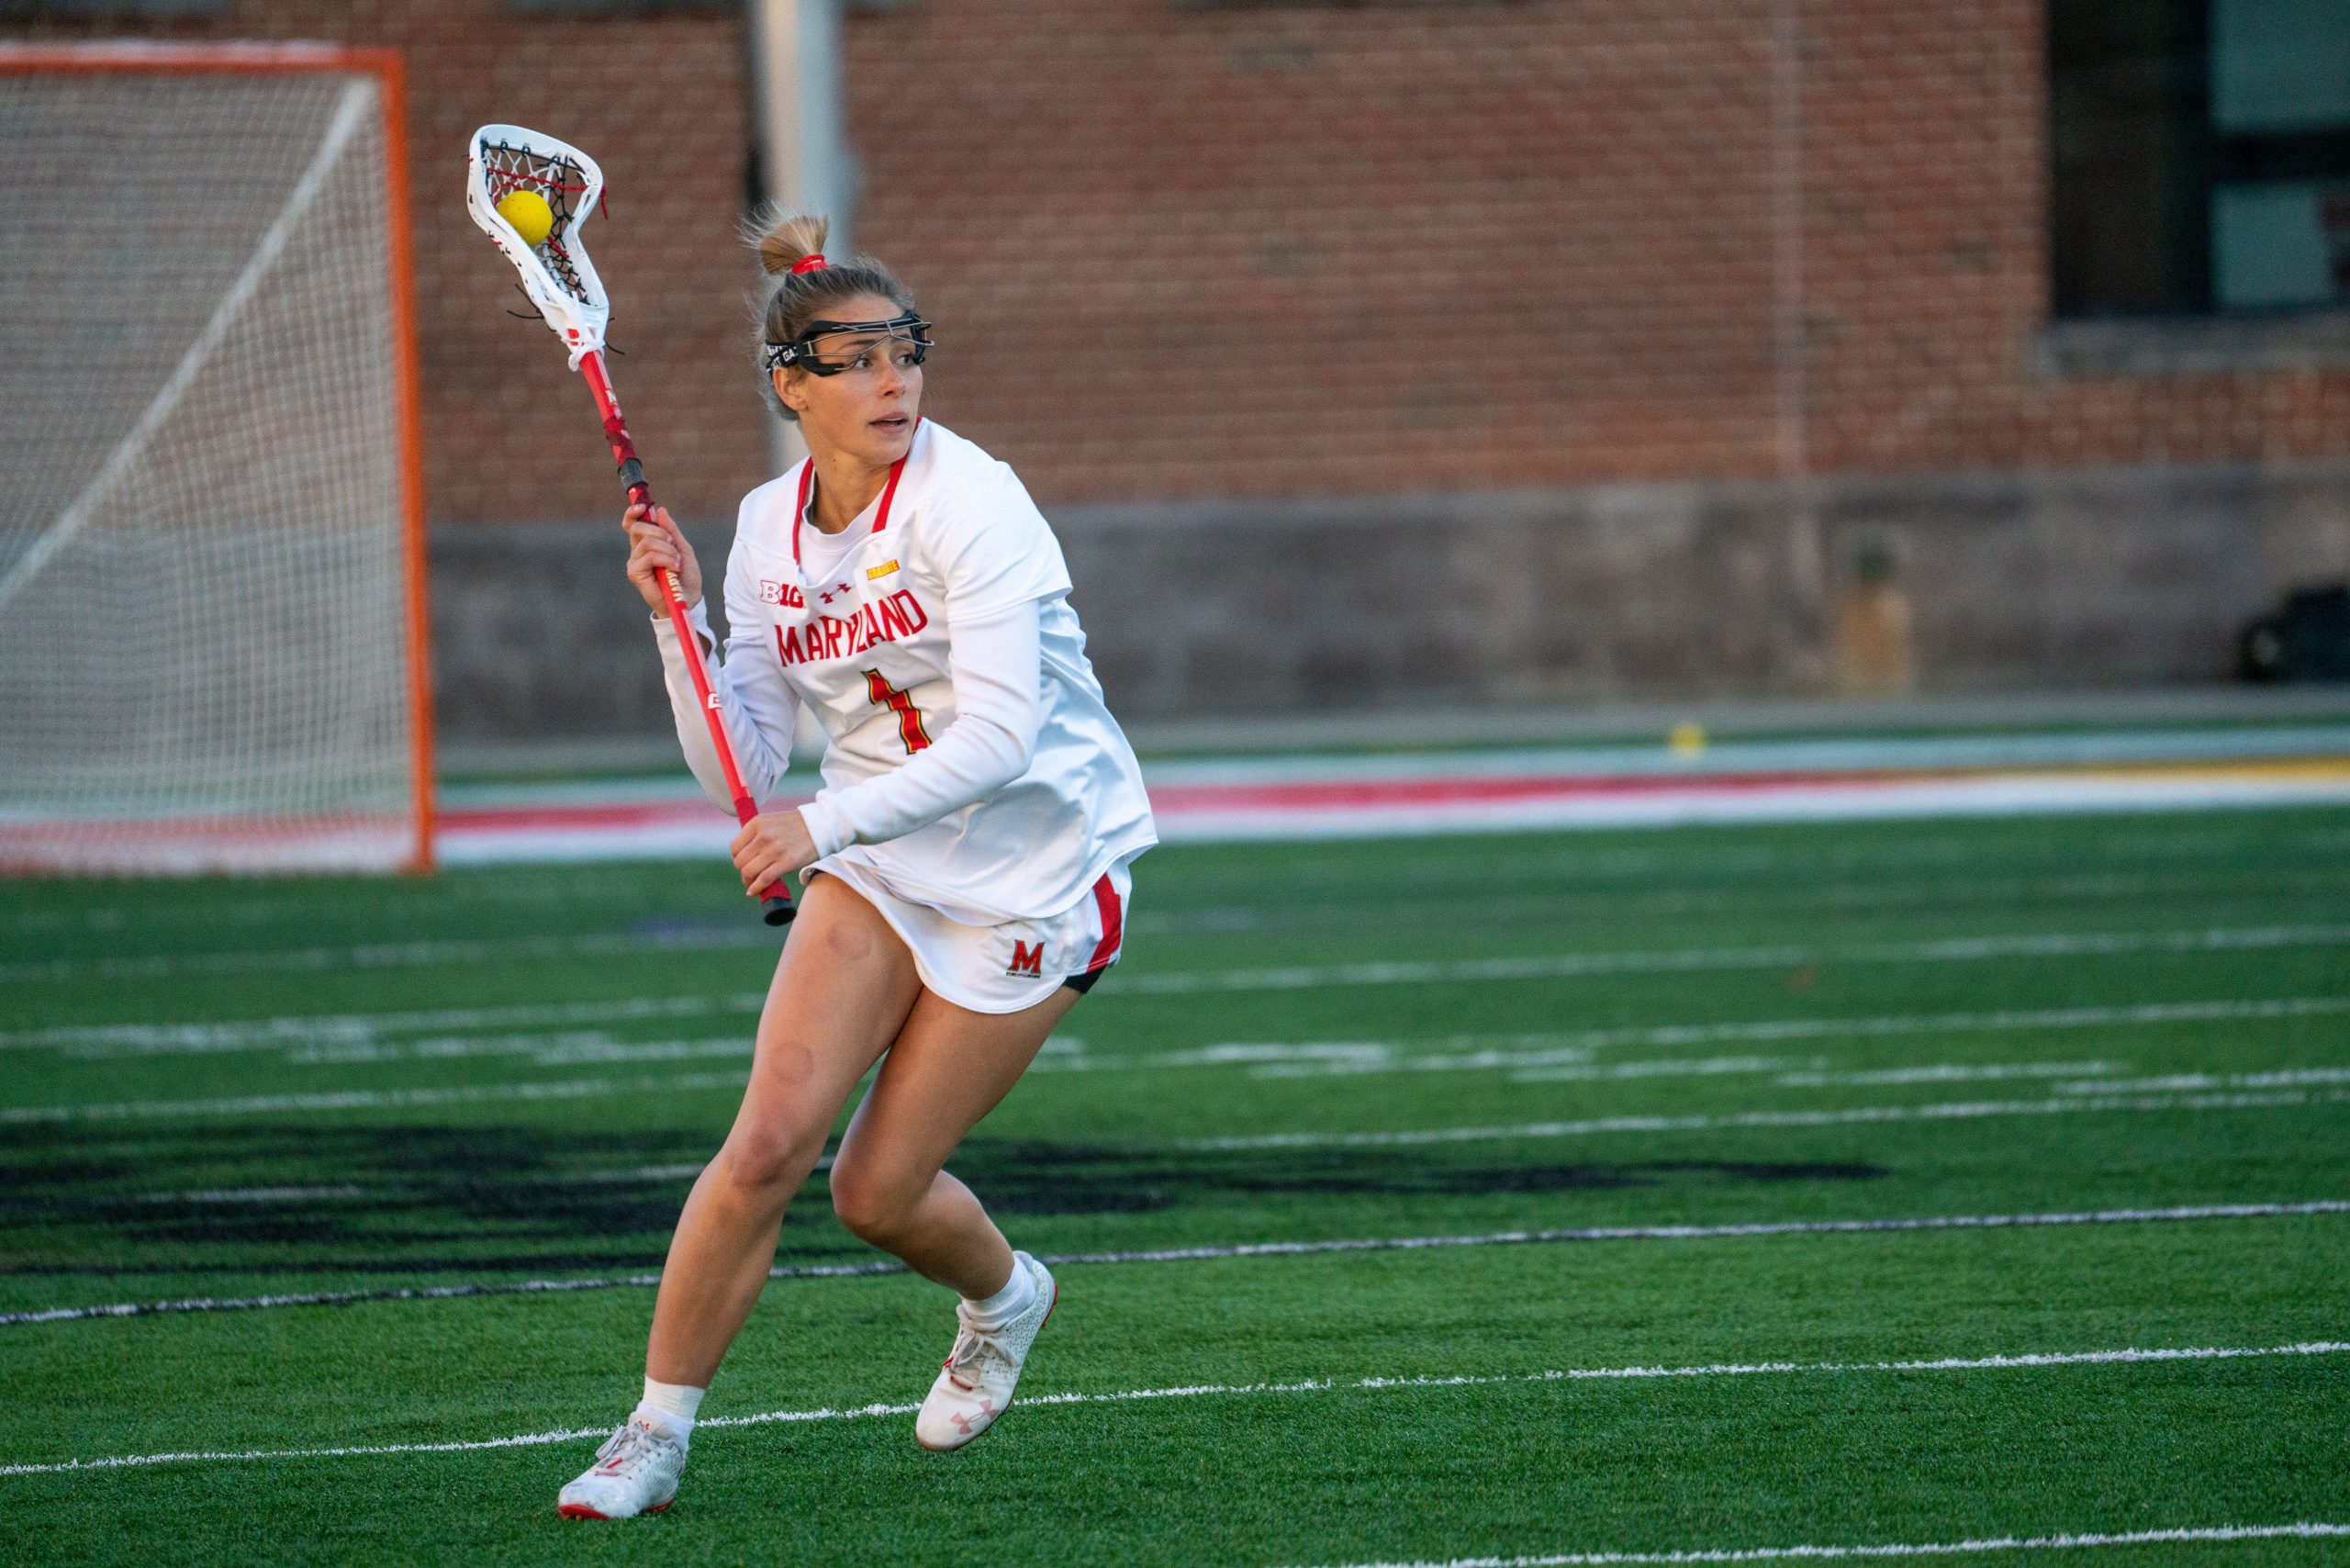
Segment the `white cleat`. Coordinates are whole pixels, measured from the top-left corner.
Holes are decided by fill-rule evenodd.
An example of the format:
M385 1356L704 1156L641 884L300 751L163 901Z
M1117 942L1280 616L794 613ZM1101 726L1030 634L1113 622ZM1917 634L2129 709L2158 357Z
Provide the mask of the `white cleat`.
M1028 1270L1036 1286L1035 1297L1027 1310L993 1333L982 1331L973 1323L967 1305L957 1303L959 1331L951 1352L916 1418L916 1437L923 1448L941 1452L957 1450L987 1430L1009 1407L1029 1349L1057 1304L1057 1284L1047 1270L1026 1252L1014 1252L1015 1266Z
M597 1451L597 1462L560 1490L558 1514L566 1518L612 1520L661 1512L672 1506L687 1455L686 1448L666 1430L639 1417L632 1417Z

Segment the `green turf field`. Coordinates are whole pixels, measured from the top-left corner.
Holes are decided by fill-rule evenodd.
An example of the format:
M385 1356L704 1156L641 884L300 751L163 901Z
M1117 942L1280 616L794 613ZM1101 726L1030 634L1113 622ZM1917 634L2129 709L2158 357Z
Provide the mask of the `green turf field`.
M783 1268L710 1397L677 1508L632 1525L562 1524L553 1499L598 1439L635 1399L650 1289L678 1202L729 1121L774 943L716 866L599 866L451 873L431 882L0 883L0 1313L207 1300L224 1309L0 1323L2 1561L1325 1564L1961 1541L2350 1521L2350 816L2273 812L1160 849L1141 863L1126 957L956 1163L1021 1247L1070 1259L1013 1416L961 1455L920 1451L910 1418L953 1334L947 1294L875 1262L830 1216L820 1173L784 1229ZM2301 1534L2031 1552L2100 1563L2343 1562L2350 1539ZM1456 1246L1262 1248L1416 1238ZM67 1461L236 1455L61 1471Z

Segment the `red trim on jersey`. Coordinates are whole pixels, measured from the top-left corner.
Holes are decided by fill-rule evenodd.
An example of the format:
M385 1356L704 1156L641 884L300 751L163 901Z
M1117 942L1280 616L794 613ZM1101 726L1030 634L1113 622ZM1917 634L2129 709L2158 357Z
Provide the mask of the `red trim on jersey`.
M881 498L872 532L878 534L886 529L894 498L907 459L901 456L891 467ZM908 456L912 455L910 445Z
M813 457L804 461L799 487L791 537L795 568L800 565L800 528L805 520L813 486ZM880 500L876 522L871 532L878 534L886 529L896 492L911 451L911 445L907 456L900 458L891 465Z
M811 493L813 476L812 457L803 461L795 510L793 528L791 532L792 554L795 567L800 566L800 526L805 517Z
M1103 934L1085 969L1089 973L1104 968L1116 958L1122 945L1123 926L1122 908L1110 874L1104 872L1092 890L1102 919Z
M878 668L865 670L870 700L877 704L885 706L897 714L901 735L910 756L928 747L931 744L920 714L910 694L890 685Z

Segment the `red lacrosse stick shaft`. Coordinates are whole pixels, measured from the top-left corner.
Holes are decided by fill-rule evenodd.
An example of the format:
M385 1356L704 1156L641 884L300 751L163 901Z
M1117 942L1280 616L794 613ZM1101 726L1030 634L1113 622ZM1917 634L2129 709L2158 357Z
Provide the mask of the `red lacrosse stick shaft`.
M663 570L659 575L669 616L678 638L739 823L747 825L756 814L756 805L746 789L699 644L688 617L688 608L677 573ZM646 507L648 518L655 501L613 392L600 349L584 355L580 368L601 413L604 431L632 504ZM795 912L786 882L781 878L759 892L767 924L779 925L790 920Z

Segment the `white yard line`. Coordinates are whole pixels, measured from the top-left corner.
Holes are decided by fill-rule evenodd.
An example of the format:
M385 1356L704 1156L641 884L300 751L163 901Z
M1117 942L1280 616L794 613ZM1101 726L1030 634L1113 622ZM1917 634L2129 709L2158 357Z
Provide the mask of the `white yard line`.
M2145 899L2332 891L2345 885L2343 872L2324 869L2326 853L2350 843L2344 834L2310 833L2295 840L2295 868L2206 870L2174 866L2173 860L2244 853L2248 846L2239 835L2167 834L2141 845L2094 846L2082 858L2160 866L2155 871L2083 872L2073 860L1995 858L1998 875L1983 877L1984 846L1919 838L1881 854L1723 847L1703 857L1641 850L1560 850L1516 857L1475 902L1481 911L1554 910L1537 879L1556 876L1577 883L1572 896L1604 900L1610 907L1684 913L1747 906L1767 898L1774 908L1859 908L1915 904L1918 895L1897 880L1849 879L1874 867L1894 874L1923 866L1954 867L1971 873L1962 891L1970 904L2006 904L2034 898ZM159 917L209 933L316 918L316 903L295 898L263 897L248 889L209 900L194 898L161 912L146 904L106 904L0 914L0 935L111 935L155 927ZM489 880L443 879L432 889L435 904L578 905L625 886L632 896L641 869L613 861L545 865L535 873L509 870ZM1281 920L1259 908L1140 910L1128 921L1129 933L1154 935L1276 928ZM1718 879L1785 868L1801 872L1802 884L1789 894L1762 881ZM1695 868L1716 879L1676 884L1670 875Z
M2350 1084L2350 1068L2311 1067L2228 1074L2189 1073L2131 1080L2063 1084L2063 1092L2080 1094L2121 1092L2152 1093L2207 1092L2221 1089L2254 1090Z
M1652 1077L1710 1076L1774 1071L1774 1084L1784 1087L1872 1086L1886 1082L1951 1082L2051 1078L2075 1079L2119 1070L2122 1064L2113 1062L1936 1064L1880 1073L1780 1070L1792 1065L1787 1058L1718 1058L1690 1060L1629 1061L1603 1067L1550 1066L1536 1060L1509 1074L1516 1082L1626 1081ZM1823 1065L1823 1058L1814 1058L1806 1065L1816 1070ZM2066 1092L2079 1091L2084 1085L2069 1083ZM1539 1058L1541 1053L1527 1053L1529 1058Z
M2055 1078L2085 1080L2060 1085L2071 1095L2284 1089L2350 1082L2350 1069L2318 1067L2229 1075L2197 1073L2100 1081L2121 1065L2111 1061L1917 1064L1877 1071L1826 1072L1822 1061L1754 1056L1650 1059L1589 1066L1594 1051L1625 1047L1764 1042L2333 1016L2350 1014L2350 997L2302 997L1844 1018L1809 1018L1525 1034L1454 1036L1432 1043L1457 1048L1403 1055L1400 1041L1233 1042L1168 1052L1094 1054L1076 1038L1052 1040L1030 1070L1041 1073L1237 1067L1267 1078L1510 1070L1519 1081L1595 1081L1776 1072L1785 1087L1819 1087ZM285 1047L287 1061L305 1067L525 1054L543 1067L741 1058L750 1049L744 1035L651 1041L621 1040L601 1030L540 1031L387 1041L386 1034L482 1023L610 1021L754 1011L762 999L748 994L723 998L639 999L546 1007L276 1017L218 1025L88 1026L0 1034L0 1046L59 1046L78 1058ZM292 1092L214 1099L0 1107L0 1125L177 1116L208 1116L589 1097L633 1088L718 1089L745 1082L744 1073L702 1073L618 1081L588 1079L487 1085ZM1903 1119L1897 1107L1885 1113L1844 1112L1841 1119ZM1492 1041L1520 1048L1478 1048ZM1688 1117L1689 1127L1717 1124Z
M1048 1265L1136 1264L1499 1246L1728 1239L2151 1224L2350 1214L2350 1199L2065 1212L1854 1219L1573 1227L1452 1235L1244 1243L1041 1255ZM97 1305L0 1313L0 1327L93 1319L212 1313L651 1287L660 1281L657 1271L580 1279L544 1280ZM770 1270L770 1279L817 1279L866 1277L907 1271L900 1262L883 1259L854 1264L780 1266ZM644 1176L692 1176L699 1166L647 1168Z
M434 1036L413 1040L350 1040L299 1047L284 1051L282 1061L295 1067L349 1067L397 1062L458 1060L481 1058L527 1058L533 1065L554 1067L728 1058L750 1060L755 1031L747 1023L722 1035L657 1040L625 1040L605 1030L534 1031L476 1036Z
M2288 1524L2168 1528L2126 1532L1976 1538L1941 1542L1835 1544L1634 1551L1606 1551L1503 1557L1398 1560L1345 1564L1342 1568L1608 1568L1612 1565L1736 1563L1778 1561L1934 1557L2026 1551L2065 1551L2164 1544L2204 1544L2285 1539L2323 1539L2350 1537L2350 1523L2296 1522Z
M487 1057L528 1057L540 1065L575 1065L580 1062L632 1059L675 1059L692 1053L722 1054L714 1048L724 1045L733 1054L748 1055L753 1036L749 1027L737 1027L722 1036L689 1040L624 1041L606 1029L529 1031L468 1036L432 1036L408 1040L386 1039L333 1040L285 1049L282 1060L297 1067L336 1067L422 1060L451 1060ZM623 1050L640 1055L625 1056L613 1054Z
M1486 1041L1557 1052L1568 1062L1621 1047L1716 1047L1719 1044L1774 1044L1798 1039L1892 1039L1911 1035L1970 1035L2004 1030L2096 1030L2116 1025L2181 1023L2236 1023L2271 1018L2327 1018L2350 1013L2350 997L2284 997L2255 1002L2150 1002L2131 1006L2070 1006L1972 1014L1897 1014L1890 1018L1774 1018L1754 1023L1686 1023L1626 1030L1577 1030L1549 1035L1458 1035L1438 1044L1465 1048L1399 1057L1395 1047L1411 1041L1319 1041L1312 1047L1207 1047L1198 1053L1169 1053L1162 1058L1066 1053L1049 1061L1053 1072L1162 1065L1191 1065L1194 1055L1203 1066L1248 1060L1253 1078L1339 1077L1368 1072L1462 1072L1466 1070L1538 1065L1506 1051L1465 1051ZM1870 1079L1874 1081L1909 1081L1906 1079Z
M1895 1069L1846 1071L1800 1071L1779 1074L1773 1081L1780 1087L1862 1087L1902 1084L2088 1078L2117 1073L2126 1065L2108 1058L2074 1062L2025 1062L1921 1064Z
M1512 1067L1511 1080L1522 1082L1625 1082L1661 1078L1710 1077L1778 1073L1801 1064L1797 1058L1776 1057L1721 1057L1699 1058L1660 1058L1591 1065L1576 1063L1564 1052L1535 1052L1518 1053L1483 1053L1469 1061L1476 1068ZM1518 1061L1490 1059L1516 1056ZM1808 1065L1818 1066L1822 1058L1813 1058Z
M378 1204L433 1195L453 1187L493 1185L507 1193L540 1188L686 1180L699 1176L706 1162L696 1161L538 1175L500 1174L466 1179L422 1180L361 1185L161 1191L139 1194L138 1202L159 1204L249 1203L255 1204L314 1202L323 1198L354 1198ZM816 1170L829 1170L832 1155L820 1156Z
M193 1190L140 1193L138 1202L161 1204L266 1204L285 1203L308 1203L374 1196L377 1191L353 1184Z
M0 1107L0 1125L181 1117L204 1118L520 1101L564 1100L632 1092L670 1092L744 1087L750 1078L747 1069L742 1071L687 1073L622 1079L590 1078L467 1086L285 1093L186 1101L139 1101L72 1105Z
M1502 832L1523 833L1681 828L1697 824L1810 823L1981 817L2033 817L2144 812L2308 807L2350 801L2350 781L2337 772L2301 776L2232 769L2199 778L2144 772L2128 776L2085 772L1892 779L1836 785L1807 780L1752 790L1726 789L1697 778L1618 793L1545 795L1502 801L1299 808L1286 802L1258 809L1197 808L1172 799L1153 807L1162 843L1296 842ZM642 857L648 845L642 833L548 836L531 843L523 834L476 846L453 829L447 836L450 864L549 860L600 854L616 857ZM723 849L728 834L713 827L699 832L689 847L713 857Z
M1858 1017L1820 1017L1559 1031L1469 1034L1423 1039L1228 1042L1162 1052L1096 1053L1069 1036L1055 1036L1031 1071L1057 1072L1242 1067L1267 1078L1474 1069L1484 1048L1546 1049L1560 1062L1581 1061L1592 1051L1626 1047L1776 1043L1801 1040L2282 1019L2350 1014L2350 996L2314 996L2256 1000L2236 999ZM266 1017L209 1024L68 1025L0 1032L0 1049L56 1049L75 1059L282 1049L297 1066L531 1054L548 1061L629 1059L613 1052L645 1049L658 1059L749 1040L748 1024L725 1036L688 1041L627 1042L601 1030L563 1029L559 1026L759 1013L764 996L747 992L718 997L643 998L542 1006ZM508 1032L467 1035L433 1032L498 1029ZM1535 1065L1494 1058L1483 1066Z
M1295 1132L1176 1140L1174 1148L1202 1150L1242 1150L1302 1148L1404 1147L1476 1141L1558 1138L1616 1133L1650 1133L1751 1128L1779 1128L2078 1114L2148 1114L2285 1108L2339 1103L2350 1099L2350 1092L2314 1095L2298 1089L2269 1092L2163 1095L2134 1098L2081 1096L2034 1101L1941 1102L1907 1105L1663 1116L1629 1116L1400 1131Z
M1222 1043L1167 1052L1095 1054L1074 1041L1040 1058L1032 1072L1121 1071L1239 1067L1266 1078L1564 1067L1576 1070L1519 1074L1528 1081L1627 1078L1707 1071L1761 1071L1794 1064L1762 1058L1713 1058L1707 1062L1619 1063L1586 1070L1581 1067L1595 1050L1638 1046L1772 1042L1835 1037L1889 1037L1947 1033L2087 1028L2123 1025L2272 1019L2350 1014L2350 997L2318 997L1851 1018L1819 1018L1545 1033L1465 1035L1424 1042L1356 1040ZM748 1051L747 1032L691 1040L625 1041L600 1031L445 1036L406 1042L338 1042L288 1051L287 1060L298 1066L525 1054L543 1066L724 1057ZM2119 1070L2113 1062L2068 1064L1947 1064L1812 1078L1784 1077L1789 1085L1860 1084L2079 1077ZM1401 1055L1413 1043L1453 1048Z
M1651 1132L1798 1126L2061 1114L2168 1112L2287 1107L2344 1101L2350 1092L2314 1095L2299 1086L2350 1082L2350 1069L2320 1068L2227 1075L2197 1074L2147 1083L2268 1092L2165 1093L2122 1098L2123 1085L2089 1081L2058 1086L2065 1097L2043 1101L1935 1102L1908 1105L1663 1116L1625 1116L1498 1126L1392 1131L1285 1133L1178 1140L1173 1148L1224 1149L1423 1144L1519 1137L1558 1137L1612 1132ZM287 1092L198 1100L141 1101L0 1107L0 1126L173 1118L229 1118L252 1115L589 1098L635 1092L677 1092L744 1087L750 1074L744 1070L620 1078L583 1078L480 1085ZM1561 1072L1585 1081L1767 1071L1785 1064L1779 1058L1714 1058L1619 1065L1617 1069ZM740 1046L722 1041L709 1050L663 1047L663 1055L733 1054Z
M2092 1028L2114 1025L2288 1018L2350 1014L2350 997L2312 997L1845 1018L1814 1018L1555 1032L1461 1035L1424 1041L1347 1040L1223 1043L1160 1052L1097 1053L1058 1036L1031 1072L1150 1071L1239 1067L1259 1077L1280 1078L1582 1066L1595 1051L1626 1047L1774 1042L1836 1037L1871 1038L1970 1032ZM288 1061L307 1065L525 1054L545 1066L722 1057L748 1049L742 1033L705 1039L631 1043L599 1031L447 1036L404 1042L353 1040L289 1050ZM1944 1064L1782 1081L1794 1086L2079 1077L2119 1070L2109 1061L2066 1064ZM1621 1063L1558 1076L1568 1078L1639 1077L1643 1064ZM1766 1070L1765 1058L1746 1058L1751 1068L1712 1067L1709 1070ZM1407 1055L1414 1045L1438 1048Z
M1538 881L1415 886L1415 915L1426 927L1493 935L1558 929L1593 915L1609 918L1636 914L1656 920L1767 915L1822 918L1879 913L1895 918L1932 912L2005 911L2067 902L2122 907L2156 901L2186 907L2260 897L2273 908L2281 898L2308 902L2350 891L2350 871L2295 874L2269 868L2228 879L2180 879L2166 885L2132 878L2051 876L2007 882L1968 880L1956 886L1925 879L1841 884L1804 882L1797 887L1747 879L1714 886L1659 888L1616 879L1589 879L1569 890ZM1126 927L1130 936L1149 937L1280 932L1304 922L1320 932L1363 935L1392 928L1393 914L1382 908L1315 902L1309 915L1265 907L1204 906L1169 911L1138 909Z
M330 1014L295 1014L207 1023L137 1023L51 1026L0 1031L0 1049L54 1048L81 1058L161 1054L197 1054L373 1043L390 1036L498 1028L523 1028L705 1016L717 1014L757 1014L764 1002L763 994L751 992L732 995L632 998L587 1002Z
M1485 959L1409 961L1128 975L1113 981L1117 993L1132 995L1268 990L1778 968L1823 963L1953 963L2010 958L2350 946L2350 924L2058 934L2012 933L1901 943L1563 953ZM319 971L602 957L641 957L681 951L773 947L773 932L753 925L679 932L480 940L464 939L302 949L39 960L0 965L0 984L285 971Z
M315 972L605 957L637 957L688 951L754 949L779 950L780 939L772 929L754 923L744 925L637 934L602 934L491 940L465 938L288 949L38 960L0 964L0 984L281 972Z
M1908 1105L1659 1116L1629 1116L1461 1128L1385 1131L1283 1133L1176 1140L1172 1148L1225 1149L1424 1144L1520 1137L1558 1137L1611 1132L1651 1132L1797 1126L2060 1114L2167 1112L2286 1107L2344 1101L2350 1092L2314 1095L2299 1087L2279 1087L2266 1092L2165 1093L2125 1098L2094 1080L2060 1085L2065 1097L2043 1101L1933 1102ZM512 1102L562 1101L641 1092L667 1093L741 1088L750 1080L748 1067L740 1070L691 1072L626 1078L582 1078L480 1085L287 1092L196 1100L141 1101L0 1107L0 1126L178 1118L201 1119ZM1635 1081L1644 1078L1769 1071L1785 1064L1783 1058L1711 1058L1619 1065L1619 1069L1561 1071L1582 1081ZM2313 1069L2265 1073L2188 1076L2194 1087L2328 1084L2350 1081L2350 1070Z
M2310 1341L2266 1347L2128 1348L2080 1352L2046 1352L1895 1361L1764 1361L1665 1366L1642 1365L1556 1370L1516 1374L1309 1379L1238 1384L1203 1384L1038 1394L1022 1400L1028 1406L1086 1406L1155 1400L1555 1384L1588 1381L1642 1381L1790 1375L1920 1373L2332 1356L2350 1351L2350 1342ZM85 1472L180 1463L270 1461L484 1450L603 1438L610 1428L568 1428L484 1439L321 1448L171 1452L0 1465L0 1476ZM786 1423L827 1422L912 1414L918 1405L878 1403L856 1406L788 1410L701 1419L695 1430Z

